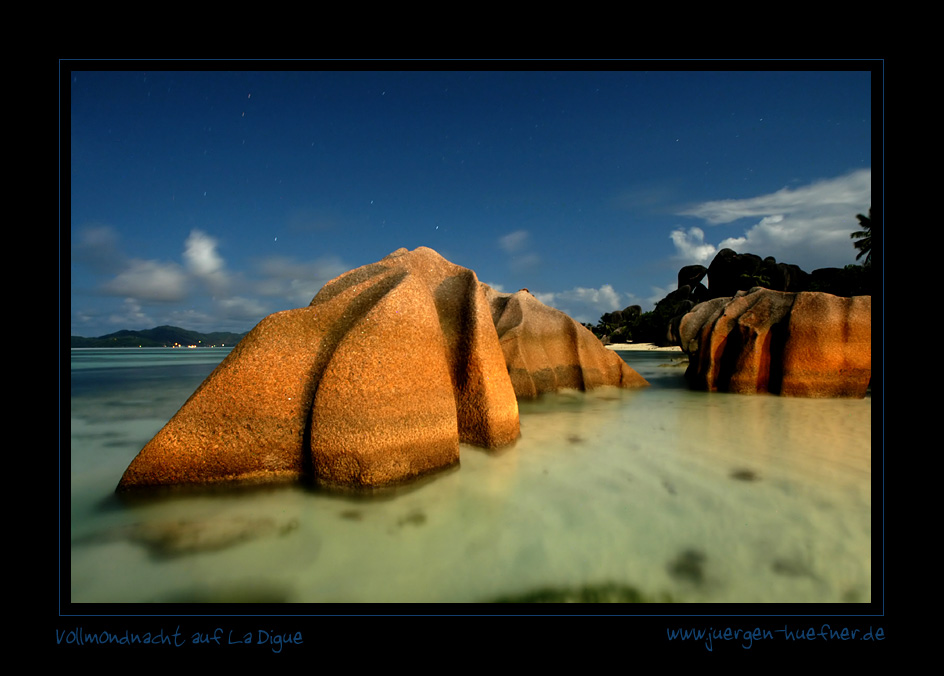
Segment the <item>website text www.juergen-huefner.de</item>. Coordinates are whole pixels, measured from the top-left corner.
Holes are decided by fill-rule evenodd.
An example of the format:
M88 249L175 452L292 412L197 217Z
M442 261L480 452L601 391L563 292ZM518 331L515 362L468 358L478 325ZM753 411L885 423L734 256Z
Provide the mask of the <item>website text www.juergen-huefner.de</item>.
M813 627L793 629L786 625L781 629L764 629L757 627L749 629L727 627L720 629L712 627L706 628L666 628L668 641L702 641L708 651L713 651L713 641L736 641L745 649L750 649L756 641L771 640L800 641L880 641L885 639L883 627L874 628L870 625L868 629L844 627L833 627L828 624L824 624L817 628Z

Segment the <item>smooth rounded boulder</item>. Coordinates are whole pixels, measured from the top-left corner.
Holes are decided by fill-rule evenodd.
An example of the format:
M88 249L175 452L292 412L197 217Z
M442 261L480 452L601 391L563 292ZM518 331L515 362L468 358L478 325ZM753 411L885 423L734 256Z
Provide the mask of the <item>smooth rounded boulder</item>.
M614 352L606 349L593 333L567 315L538 301L527 289L511 294L500 293L486 287L494 321L515 393L520 398L533 398L545 393L566 389L588 390L605 386L624 388L646 387L649 383Z

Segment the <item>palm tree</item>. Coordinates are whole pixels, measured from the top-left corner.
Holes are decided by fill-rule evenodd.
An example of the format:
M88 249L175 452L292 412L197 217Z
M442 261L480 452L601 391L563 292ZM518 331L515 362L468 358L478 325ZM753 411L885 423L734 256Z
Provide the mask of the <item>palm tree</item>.
M850 237L859 241L854 242L854 246L859 252L856 257L856 261L865 256L864 266L871 267L872 237L872 226L871 209L870 207L868 217L861 214L856 215L862 230L850 233Z

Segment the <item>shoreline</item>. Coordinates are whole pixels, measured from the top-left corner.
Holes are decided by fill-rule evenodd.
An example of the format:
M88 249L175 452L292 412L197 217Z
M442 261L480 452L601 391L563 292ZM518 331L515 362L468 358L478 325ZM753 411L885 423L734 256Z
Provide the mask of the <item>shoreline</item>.
M611 344L604 346L608 349L619 352L622 351L651 351L674 352L683 355L685 354L679 346L659 347L652 343L619 343L617 344Z

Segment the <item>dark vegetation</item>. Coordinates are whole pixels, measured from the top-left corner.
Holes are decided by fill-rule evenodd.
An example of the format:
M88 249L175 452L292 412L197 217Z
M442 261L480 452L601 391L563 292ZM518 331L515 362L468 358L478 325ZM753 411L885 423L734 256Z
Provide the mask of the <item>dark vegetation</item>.
M808 273L795 265L777 262L773 257L762 258L750 253L739 254L730 249L720 250L708 267L697 265L684 266L678 273L678 288L659 301L651 312L644 312L636 305L602 315L596 326L585 324L591 331L605 342L615 343L642 342L663 345L676 344L678 321L696 305L714 298L734 296L738 291L746 291L758 286L778 291L817 291L845 297L872 294L872 253L880 254L880 221L874 228L870 207L868 216L856 215L861 229L850 234L858 253L857 260L864 258L863 265L848 265L843 268L821 268Z
M246 333L221 332L201 333L171 326L161 326L152 329L138 331L124 330L94 338L86 338L78 336L71 336L70 347L100 348L105 347L188 347L192 345L199 347L233 347Z
M611 583L573 587L545 587L515 595L505 596L489 600L489 603L670 603L674 601L668 593L651 596L630 585Z
M853 245L859 252L855 260L861 259L864 255L865 259L863 265L866 267L871 267L872 260L872 240L873 232L871 207L867 216L860 214L856 216L862 229L851 233L850 238L857 240ZM880 237L880 227L875 230L876 237Z

